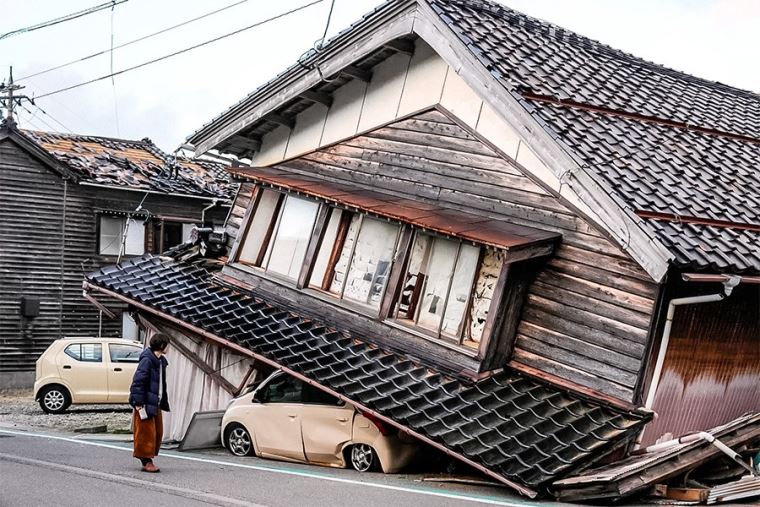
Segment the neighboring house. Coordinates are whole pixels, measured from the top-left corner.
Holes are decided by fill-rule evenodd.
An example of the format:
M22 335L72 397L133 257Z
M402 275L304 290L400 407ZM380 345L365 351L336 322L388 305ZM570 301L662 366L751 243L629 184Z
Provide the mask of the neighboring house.
M5 123L0 129L0 385L8 386L18 382L32 385L35 360L54 339L69 336L136 336L136 326L127 318L122 319L121 303L113 308L119 319L101 318L99 311L82 296L81 277L85 273L124 258L151 253L159 253L188 239L193 226L205 221L210 225L222 226L229 211L234 188L221 164L172 156L164 153L148 140L136 141L20 130L14 125Z
M189 137L199 154L212 150L251 159L250 166L229 169L242 184L227 225L231 253L224 262L190 262L190 252L174 258L143 257L88 275L87 290L134 304L147 327L171 331L179 343L204 343L203 353L220 348L287 371L339 396L531 496L549 491L553 482L640 438L645 445L668 435L706 429L760 409L760 229L760 96L651 64L565 30L483 0L400 0L387 2ZM719 293L714 302L676 306L672 325L666 325L666 310L675 298ZM213 379L229 397L244 376L243 369ZM181 361L213 373L221 367L185 353ZM640 406L652 407L660 416L639 435L652 414Z

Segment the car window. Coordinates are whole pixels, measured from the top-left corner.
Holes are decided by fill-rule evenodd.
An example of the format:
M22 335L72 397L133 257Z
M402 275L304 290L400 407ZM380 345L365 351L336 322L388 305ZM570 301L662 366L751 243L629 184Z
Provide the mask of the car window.
M303 383L293 377L286 375L282 375L269 383L266 387L266 392L264 398L264 403L300 403L302 400Z
M341 406L345 403L338 398L321 390L309 385L303 385L303 397L304 403L313 404L333 406Z
M141 354L143 349L136 346L117 344L109 344L108 347L111 362L120 363L137 363Z
M102 344L84 343L82 344L72 344L66 347L64 351L67 355L78 361L87 362L102 362Z

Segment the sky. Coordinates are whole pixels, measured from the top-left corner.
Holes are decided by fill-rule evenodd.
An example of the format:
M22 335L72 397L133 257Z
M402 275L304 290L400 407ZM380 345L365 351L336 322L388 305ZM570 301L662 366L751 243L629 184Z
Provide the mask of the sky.
M193 132L291 64L322 37L331 1L325 0L309 8L195 50L100 82L36 100L37 107L27 104L17 119L22 128L139 139L148 137L166 151L173 151ZM21 93L38 96L133 66L253 24L305 4L311 0L129 0L111 9L43 29L0 39L0 81L4 80L11 64L17 83L26 87ZM760 39L760 1L749 0L501 0L507 6L574 31L653 62L736 87L760 92L760 68L757 56ZM35 24L100 4L105 0L0 0L0 34ZM112 35L115 46L237 2L241 3L212 16L114 52L112 61L108 54L28 79L23 77L110 48ZM328 38L379 4L381 0L335 0Z

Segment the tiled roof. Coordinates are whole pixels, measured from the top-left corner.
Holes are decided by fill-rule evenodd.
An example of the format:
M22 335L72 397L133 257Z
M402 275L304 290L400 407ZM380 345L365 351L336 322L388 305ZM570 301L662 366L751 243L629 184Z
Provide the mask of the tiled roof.
M146 255L88 275L88 283L118 293L125 300L141 304L244 347L347 397L361 406L376 411L415 433L446 447L455 455L487 468L497 476L537 491L632 439L649 419L647 414L627 411L567 391L512 370L505 371L475 383L448 377L407 357L386 351L349 336L348 332L336 330L287 310L269 304L253 294L223 286L214 281L210 272L196 264L178 262L171 258Z
M234 195L234 185L231 185L223 164L202 160L171 156L163 152L148 139L138 141L81 135L53 133L25 130L21 132L67 166L83 181L109 186L212 198L231 199Z
M433 8L490 72L528 109L550 135L559 141L579 160L583 170L591 172L635 211L655 212L760 226L760 95L690 76L637 58L561 28L524 15L487 0L429 0ZM682 227L678 223L667 225L647 220L648 227L676 254L676 263L684 267L745 273L760 273L760 234L727 224L726 230L705 226Z
M488 0L428 0L433 8L489 70L511 89L529 90L533 93L649 116L665 117L669 119L760 138L760 95L696 77L646 61L560 27L528 16Z

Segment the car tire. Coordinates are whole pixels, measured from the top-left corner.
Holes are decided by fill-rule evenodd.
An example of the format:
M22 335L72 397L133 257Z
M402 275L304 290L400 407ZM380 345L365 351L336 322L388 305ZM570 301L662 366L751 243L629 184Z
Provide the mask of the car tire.
M370 472L379 470L380 466L379 459L374 449L367 444L355 444L350 447L348 454L349 456L349 461L352 467L359 472Z
M51 385L43 388L39 394L39 403L42 410L48 414L59 414L64 412L71 404L71 397L67 389L58 385Z
M233 423L225 430L225 446L231 454L238 456L251 456L255 455L253 443L251 436L247 429L242 424Z

